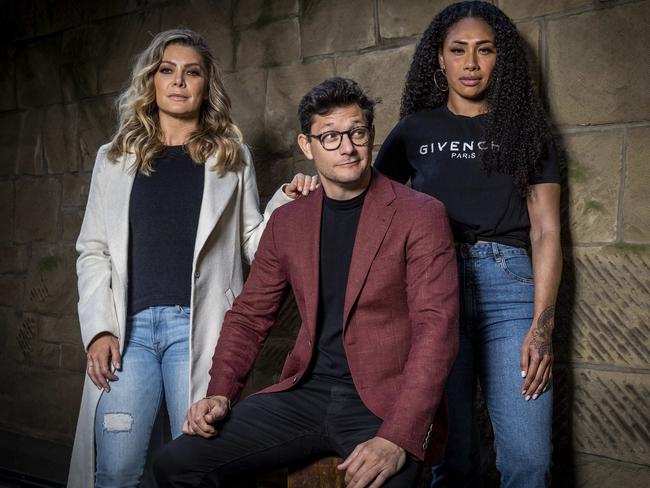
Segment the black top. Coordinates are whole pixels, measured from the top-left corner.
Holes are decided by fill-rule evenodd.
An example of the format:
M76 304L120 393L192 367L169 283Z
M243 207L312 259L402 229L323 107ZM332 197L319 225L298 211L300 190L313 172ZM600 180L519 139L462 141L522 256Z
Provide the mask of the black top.
M138 172L134 180L130 198L129 215L129 262L128 313L132 314L151 306L170 305L190 306L193 255L204 185L204 166L193 162L182 146L170 146L165 149L164 156L154 162L152 175L147 176Z
M481 152L488 150L498 150L498 145L484 140L484 115L469 117L455 115L444 105L435 109L418 112L401 120L383 143L375 164L376 169L387 176L403 183L410 179L413 189L429 194L442 201L447 209L455 239L462 242L491 241L518 247L528 247L530 223L526 202L515 185L512 176L494 171L489 174L480 167ZM554 148L550 144L545 158L541 165L541 174L529 180L531 185L542 183L560 183L559 166Z
M349 200L334 200L324 196L320 236L319 300L316 345L311 373L314 377L329 380L352 382L351 375L343 344L343 314L348 275L359 220L366 193L365 190L362 194Z

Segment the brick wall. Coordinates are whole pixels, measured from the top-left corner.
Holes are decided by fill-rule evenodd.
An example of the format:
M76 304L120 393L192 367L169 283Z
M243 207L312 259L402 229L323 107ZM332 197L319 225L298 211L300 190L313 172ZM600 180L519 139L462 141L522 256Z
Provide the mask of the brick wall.
M203 33L223 65L225 82L234 102L234 115L256 156L260 191L266 198L295 172L312 170L295 146L297 102L307 89L330 75L354 77L375 96L384 99L377 112L377 143L381 142L397 120L402 84L418 37L438 9L452 2L437 0L251 0L229 1L187 0L106 0L101 2L25 0L21 2L3 1L0 88L0 246L0 434L0 451L10 451L13 444L5 439L31 439L69 448L72 441L85 365L76 316L75 241L82 218L95 152L115 128L112 102L127 78L133 56L147 44L153 33L182 24ZM565 267L556 340L557 351L555 443L558 463L557 486L640 486L650 483L650 365L650 197L650 92L647 85L650 37L650 0L499 0L494 2L516 21L528 45L534 74L555 126L555 133L567 165L563 204ZM271 381L296 329L296 311L288 307L253 374L254 386ZM30 450L17 448L13 459L28 457ZM19 466L4 456L3 467Z

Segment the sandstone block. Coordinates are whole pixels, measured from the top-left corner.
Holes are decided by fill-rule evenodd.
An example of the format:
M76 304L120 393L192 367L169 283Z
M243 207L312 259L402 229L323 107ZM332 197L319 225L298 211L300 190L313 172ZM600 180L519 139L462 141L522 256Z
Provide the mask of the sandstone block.
M266 112L265 120L267 141L269 150L275 153L282 153L290 150L296 146L296 138L299 131L299 123L297 113L299 101L309 89L335 74L332 60L325 60L312 63L276 68L269 70L267 85Z
M299 24L297 18L292 18L274 22L259 28L252 28L240 32L237 50L237 60L236 64L238 70L251 67L275 66L290 63L300 59L300 37Z
M645 87L646 73L639 69L639 60L646 58L645 46L650 43L650 30L647 26L650 15L650 1L630 4L615 4L610 8L547 21L547 33L548 71L547 75L548 97L555 122L562 125L615 123L649 119L650 91ZM582 49L574 49L578 44ZM546 2L535 2L540 5Z
M298 153L293 156L294 164L294 173L300 172L307 175L312 175L316 174L315 166L313 161L307 159L300 153L299 155Z
M4 274L9 273L14 274L23 272L26 270L28 258L28 251L27 246L15 245L2 245L0 248L0 273Z
M84 375L76 372L63 371L57 368L48 368L13 364L0 371L0 380L8 399L3 405L3 413L0 424L4 428L19 425L23 435L62 441L70 443L74 435L79 409ZM29 405L38 405L40 408L25 408Z
M14 198L13 183L8 180L0 181L0 224L5 230L0 233L0 241L3 242L11 241L13 237L14 222L13 215L14 215L13 208Z
M54 105L46 108L43 133L44 156L49 174L78 171L80 167L79 145L78 138L78 110L76 105Z
M15 66L16 62L15 55L15 47L3 47L0 51L0 63L4 68L0 74L0 91L3 95L0 98L0 111L10 110L15 109L17 105L16 100L15 71Z
M265 146L264 127L265 96L266 86L266 70L246 70L244 71L225 74L223 79L226 90L232 101L232 115L235 122L241 130L244 137L244 141L254 149L264 151Z
M382 101L375 109L375 125L376 129L375 144L380 144L399 120L399 107L406 74L410 65L414 49L414 45L409 45L400 48L374 52L361 55L341 58L337 60L337 75L351 78L358 82L371 97L379 97ZM382 76L377 76L377 73L382 73Z
M31 41L19 47L16 52L16 87L19 107L31 107L62 102L61 80L59 76L60 54L60 34L49 37Z
M568 188L564 189L567 196L567 208L569 228L572 243L589 242L604 242L613 241L616 236L618 195L620 183L622 144L622 134L616 131L586 134L571 134L564 137L567 154L568 180Z
M89 61L80 61L76 63L63 64L61 68L63 99L67 102L76 101L97 95L98 89L97 65Z
M21 331L21 314L14 308L4 306L0 308L0 368L5 364L14 364L23 361L24 357L19 342L19 334ZM27 340L31 345L31 336ZM4 386L2 389L4 394Z
M80 342L78 345L61 344L61 360L60 367L67 370L85 373L87 361L87 356Z
M301 14L301 26L302 56L307 57L322 54L363 49L375 45L376 41L375 36L374 2L370 0L360 0L352 3L346 0L314 0L309 2L304 2Z
M628 136L627 155L627 173L625 177L624 199L623 234L624 240L630 242L650 242L650 196L647 189L650 185L650 149L647 144L650 139L650 128L631 129Z
M105 51L108 39L101 35L101 30L95 23L63 32L62 45L62 78L63 94L65 101L75 101L80 99L94 96L98 94L98 67L102 62L102 55Z
M145 2L141 0L109 0L101 2L78 2L74 0L66 0L74 5L78 8L83 19L91 20L95 20L118 15L123 15L142 8L143 3L156 5L161 0L149 0Z
M83 171L91 171L94 165L96 158L96 153L100 146L110 141L112 135L116 127L116 115L112 108L113 101L113 97L105 97L101 98L95 98L79 103L79 150Z
M235 10L234 19L234 25L245 25L257 22L263 23L268 19L276 19L293 15L297 15L299 10L299 0L238 0Z
M9 113L0 113L0 145L3 149L0 153L0 176L5 176L15 174L18 154L18 145L15 141L19 140L24 113L15 112Z
M79 236L84 214L83 210L64 210L61 215L63 227L62 240L67 243L74 244Z
M499 0L499 7L510 17L514 19L533 17L572 10L590 6L593 3L589 0L546 0L542 2L534 0Z
M541 32L540 23L536 21L517 23L517 28L522 38L529 66L529 72L539 91L541 81L540 72L541 68L540 59L540 52Z
M90 175L86 173L67 173L63 175L62 181L63 185L62 204L65 207L84 207L87 199L90 185Z
M17 242L23 243L42 240L53 241L59 237L59 208L61 196L61 183L55 178L21 178L16 181L15 214L15 238Z
M22 276L0 275L0 306L11 307L19 307L23 300L24 280Z
M27 311L53 315L58 314L76 314L77 291L76 286L77 280L75 271L76 255L73 248L61 248L54 246L33 246L26 286L26 295L23 309Z
M616 245L601 247L576 248L566 253L562 287L560 294L555 335L559 358L570 363L585 363L634 368L645 368L650 354L650 268L650 246Z
M6 3L3 7L3 32L7 39L22 39L42 36L69 28L79 24L84 20L84 6L96 2L79 2L75 0L59 0L55 3L43 1L26 0L26 1Z
M208 0L186 0L181 2L167 6L162 11L161 30L176 28L182 26L189 28L201 34L224 70L229 71L233 69L233 35L231 23L232 1L224 1L216 2Z
M650 376L640 373L598 371L580 368L574 371L574 395L571 407L574 451L601 456L611 459L643 465L647 462L649 446L650 430L647 420L647 413L650 409L648 397L650 393Z
M32 353L30 356L29 361L33 366L40 366L45 368L58 369L61 364L61 345L57 343L51 343L36 340L34 343Z
M289 159L271 160L261 160L256 163L257 173L257 178L258 190L261 197L271 197L275 191L279 188L281 184L290 182L293 175L293 161L290 157Z
M54 317L42 315L38 319L37 323L36 336L40 340L46 342L68 344L78 346L83 349L81 339L80 328L77 315L67 315Z
M577 456L574 464L575 484L575 488L589 488L597 486L600 488L615 488L650 485L650 467L612 461L601 458L595 458L587 456Z
M152 39L152 33L158 32L160 27L160 15L158 10L148 10L104 21L99 24L100 36L107 40L101 60L98 66L98 93L102 94L119 92L127 85L133 65L133 58L139 53L145 49Z
M44 142L43 137L45 114L45 109L37 108L25 112L21 120L22 124L20 130L17 140L12 142L13 145L17 145L18 151L16 168L19 175L42 175L47 173L47 166L44 154Z
M379 0L379 17L380 35L384 38L393 38L406 37L422 33L429 25L435 15L441 10L450 4L455 2L449 0Z

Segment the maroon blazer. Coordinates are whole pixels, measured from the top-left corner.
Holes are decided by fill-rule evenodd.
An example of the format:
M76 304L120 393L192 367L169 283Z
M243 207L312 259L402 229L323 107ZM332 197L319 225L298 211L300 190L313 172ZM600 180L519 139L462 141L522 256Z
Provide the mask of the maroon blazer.
M428 464L441 461L447 436L447 416L444 386L458 347L458 305L457 270L452 236L443 204L431 197L390 180L373 170L372 180L362 208L350 266L344 306L343 341L353 381L364 404L384 421L377 435L390 440ZM294 347L287 357L279 382L260 393L285 391L296 384L306 372L312 358L316 337L319 273L320 226L323 196L321 189L275 210L263 234L248 278L241 293L226 316L213 359L208 395L222 395L234 400L240 392L272 325L287 290L292 288L302 321Z

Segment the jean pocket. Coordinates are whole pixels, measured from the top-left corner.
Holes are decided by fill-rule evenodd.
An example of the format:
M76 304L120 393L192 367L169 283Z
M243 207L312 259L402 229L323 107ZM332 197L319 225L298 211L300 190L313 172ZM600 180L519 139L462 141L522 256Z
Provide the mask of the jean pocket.
M177 305L176 304L175 309L175 310L178 315L181 315L186 317L190 317L191 312L191 308L187 306Z
M509 277L519 282L532 285L534 282L530 257L525 254L518 255L504 256L500 262L501 267Z

